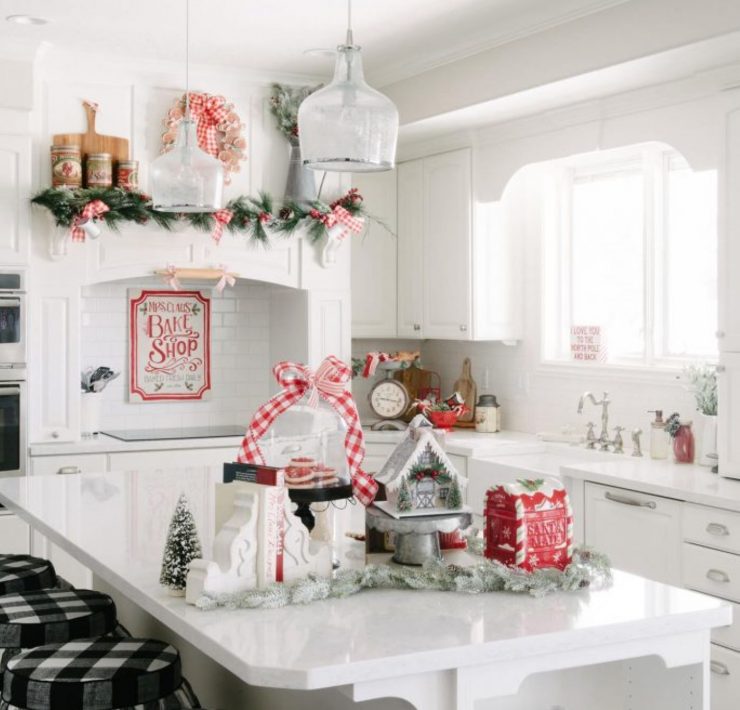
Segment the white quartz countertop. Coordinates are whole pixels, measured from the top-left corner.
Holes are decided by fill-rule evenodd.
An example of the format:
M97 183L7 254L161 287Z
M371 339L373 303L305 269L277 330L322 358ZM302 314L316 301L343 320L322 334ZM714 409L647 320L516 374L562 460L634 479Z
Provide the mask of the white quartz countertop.
M214 448L233 448L236 453L242 442L243 436L173 439L162 439L142 441L124 441L102 434L72 442L30 444L29 451L31 456L49 456L140 451L154 451L176 449Z
M709 468L695 465L673 463L672 461L657 461L646 458L621 457L615 461L581 463L574 465L564 465L561 469L561 475L581 480L585 480L695 503L733 510L740 511L740 481L721 477L712 473Z
M124 595L248 683L279 688L311 689L392 678L419 673L576 650L587 653L605 644L633 644L656 636L701 630L730 623L731 608L715 599L616 571L612 588L555 594L542 598L504 593L474 596L445 592L367 591L353 597L282 609L202 612L165 592L156 582L169 519L180 491L188 495L206 550L210 549L214 516L214 483L221 479L221 467L195 467L159 471L8 478L0 480L0 501ZM363 546L356 544L347 556L361 562Z
M479 433L472 429L454 429L445 433L445 448L448 453L471 457L478 456L489 456L528 453L533 453L545 450L545 444L534 435L520 432L506 431L491 434ZM394 444L401 440L405 432L393 431L374 431L365 425L363 429L367 444Z

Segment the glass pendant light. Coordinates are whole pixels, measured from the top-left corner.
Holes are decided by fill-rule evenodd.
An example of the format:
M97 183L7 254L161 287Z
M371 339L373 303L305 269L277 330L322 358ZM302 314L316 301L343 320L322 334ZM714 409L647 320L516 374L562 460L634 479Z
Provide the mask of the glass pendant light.
M184 117L178 127L174 148L153 161L150 176L153 208L158 211L173 212L213 212L222 208L223 190L223 167L221 162L198 147L196 131L196 122L192 120L190 113L189 88L189 0L186 0L186 96Z
M301 103L298 114L299 141L304 165L312 169L343 172L371 172L391 170L394 166L398 128L398 112L392 101L368 85L364 79L360 46L354 45L351 24L351 0L348 0L348 27L345 45L339 45L333 81L324 88L310 95Z

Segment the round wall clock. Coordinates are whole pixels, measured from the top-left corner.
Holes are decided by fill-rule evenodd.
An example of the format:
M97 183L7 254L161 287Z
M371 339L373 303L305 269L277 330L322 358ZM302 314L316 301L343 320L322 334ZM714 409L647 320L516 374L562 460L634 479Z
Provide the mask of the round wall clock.
M410 396L406 388L402 383L391 378L391 373L388 371L388 378L379 381L372 389L369 395L369 403L375 415L382 419L397 419L403 416L411 404Z

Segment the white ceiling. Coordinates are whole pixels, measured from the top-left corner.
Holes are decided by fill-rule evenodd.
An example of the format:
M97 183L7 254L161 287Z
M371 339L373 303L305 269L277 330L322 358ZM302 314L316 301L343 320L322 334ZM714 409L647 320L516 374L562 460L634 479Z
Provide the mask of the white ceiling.
M627 0L354 0L353 16L356 42L363 46L368 77L380 86L436 66ZM346 0L191 0L191 57L194 62L231 66L266 73L323 76L330 72L331 59L304 55L305 49L334 47L342 41L346 24ZM179 0L0 0L0 41L40 39L57 46L149 60L176 60L183 56L185 1ZM18 13L40 16L52 21L46 26L23 26L5 22L5 16Z

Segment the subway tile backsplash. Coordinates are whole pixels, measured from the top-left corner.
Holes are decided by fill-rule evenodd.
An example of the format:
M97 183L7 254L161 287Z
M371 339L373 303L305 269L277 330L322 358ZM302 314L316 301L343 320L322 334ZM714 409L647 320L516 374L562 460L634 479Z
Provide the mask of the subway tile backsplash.
M132 288L162 288L161 282L144 280L89 285L83 289L81 316L81 359L83 368L105 365L121 372L121 376L110 384L102 395L105 399L101 424L104 429L149 428L161 429L183 426L201 426L227 424L248 424L254 411L270 395L269 328L269 305L267 287L259 284L239 283L233 288L227 288L222 295L209 288L199 289L211 299L211 364L212 386L210 398L200 401L143 403L128 401L128 291ZM182 288L198 288L185 283Z

